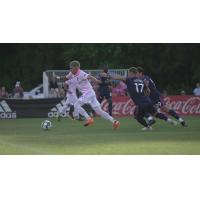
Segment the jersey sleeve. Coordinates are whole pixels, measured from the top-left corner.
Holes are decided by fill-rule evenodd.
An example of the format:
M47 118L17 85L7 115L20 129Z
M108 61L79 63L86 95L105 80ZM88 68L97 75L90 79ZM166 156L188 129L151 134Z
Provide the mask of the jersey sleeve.
M80 75L80 79L83 80L87 80L89 75L90 74L88 74L85 72L84 72Z
M70 85L72 83L72 79L68 79L70 80L65 81L65 84Z
M70 71L66 76L67 79L70 79L72 77L72 73Z

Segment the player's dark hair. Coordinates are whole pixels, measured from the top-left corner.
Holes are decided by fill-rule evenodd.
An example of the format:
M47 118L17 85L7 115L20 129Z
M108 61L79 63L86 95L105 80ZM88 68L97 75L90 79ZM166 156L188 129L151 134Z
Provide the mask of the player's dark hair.
M139 66L138 68L137 66L137 69L139 73L143 73L144 75L144 69L143 68Z
M76 67L80 67L80 62L75 60L73 61L71 61L69 65L70 67L71 68Z
M129 70L129 72L133 72L131 73L136 74L138 71L136 67L131 67Z
M108 73L108 68L106 66L103 70L104 73Z

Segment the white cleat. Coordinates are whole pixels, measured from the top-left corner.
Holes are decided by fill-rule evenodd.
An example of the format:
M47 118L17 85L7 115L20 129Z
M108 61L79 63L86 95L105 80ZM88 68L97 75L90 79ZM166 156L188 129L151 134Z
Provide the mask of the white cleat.
M172 125L177 126L178 123L175 121L169 118L167 121Z
M145 131L150 131L154 129L150 126L146 127L144 127L140 130Z

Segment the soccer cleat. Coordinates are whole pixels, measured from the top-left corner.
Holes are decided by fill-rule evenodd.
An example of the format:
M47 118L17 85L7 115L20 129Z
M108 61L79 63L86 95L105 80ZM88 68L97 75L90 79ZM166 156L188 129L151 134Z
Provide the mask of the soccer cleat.
M119 128L120 126L120 122L118 121L114 121L113 126L114 131L115 130Z
M140 130L145 131L149 131L153 130L151 126L147 126L149 127L144 127Z
M183 122L180 122L182 126L183 127L187 127L187 125L185 121L181 121Z
M61 120L61 116L62 115L58 114L57 119L58 122L62 121Z
M94 123L94 122L93 118L89 118L84 125L86 127Z
M186 122L181 118L179 118L179 121L182 126L183 127L187 127Z

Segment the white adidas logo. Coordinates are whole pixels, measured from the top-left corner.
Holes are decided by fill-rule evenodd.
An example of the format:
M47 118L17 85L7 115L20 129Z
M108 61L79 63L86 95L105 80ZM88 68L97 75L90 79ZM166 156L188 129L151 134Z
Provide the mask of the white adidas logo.
M0 119L7 119L16 118L16 112L12 112L12 111L9 106L5 100L2 100L0 103Z
M56 105L56 106L51 109L52 112L56 112L59 111L60 108L64 106L65 102L65 100L62 100L61 102Z
M49 118L58 117L58 112L65 104L65 100L64 99L54 107L52 108L48 114L48 116ZM67 116L62 116L65 117Z

